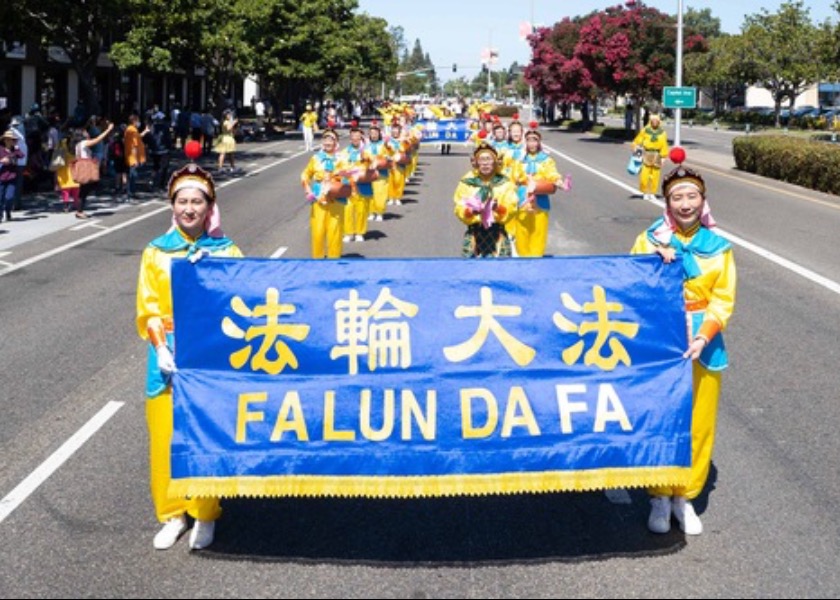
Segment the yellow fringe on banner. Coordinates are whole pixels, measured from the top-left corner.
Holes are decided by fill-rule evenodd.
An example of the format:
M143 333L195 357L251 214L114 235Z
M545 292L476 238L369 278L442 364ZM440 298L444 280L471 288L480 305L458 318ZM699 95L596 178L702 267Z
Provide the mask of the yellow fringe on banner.
M690 471L689 467L638 467L561 472L556 471L470 475L421 476L319 476L293 475L254 477L217 477L177 479L170 482L169 494L178 497L362 497L375 498L414 498L502 494L591 491L608 489L688 485Z

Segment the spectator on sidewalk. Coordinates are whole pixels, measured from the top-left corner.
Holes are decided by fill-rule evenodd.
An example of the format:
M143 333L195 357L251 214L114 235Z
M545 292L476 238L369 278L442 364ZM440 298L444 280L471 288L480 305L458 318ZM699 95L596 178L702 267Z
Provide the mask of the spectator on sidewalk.
M108 154L110 158L110 163L115 179L113 192L114 196L119 196L126 193L127 187L127 183L128 167L125 160L125 155L124 134L126 126L123 124L116 128L112 136L110 141Z
M108 123L105 129L96 137L92 139L86 128L78 128L73 136L75 159L87 159L94 158L93 151L96 145L102 143L105 138L109 135L114 126L113 123ZM80 185L75 207L76 213L76 217L81 219L88 218L88 214L84 212L87 198L93 190L97 188L100 182L97 181L81 184Z
M24 171L28 162L29 156L29 151L24 129L24 122L21 116L14 116L11 121L9 130L17 137L17 146L22 155L17 159L17 175L15 181L15 186L13 206L13 210L20 210L21 208L23 187L24 183Z
M169 170L170 156L173 146L170 128L169 124L164 113L159 111L152 115L152 121L151 130L148 136L150 142L149 149L152 156L153 168L152 184L154 189L165 189L169 175Z
M232 173L235 169L235 152L236 148L235 133L235 129L238 125L238 121L231 110L225 110L225 112L221 126L221 135L218 139L215 149L218 153L218 170L220 174L223 169L226 156L230 164L230 170Z
M128 172L126 196L126 200L130 201L136 197L138 173L139 168L146 163L146 152L145 145L142 140L142 133L140 130L140 119L138 113L134 112L129 116L129 124L125 131L124 138L125 162Z
M212 151L214 138L216 133L216 129L219 125L219 123L212 114L208 106L201 116L201 123L202 149L204 154L208 154Z
M0 212L0 221L2 221L4 212L6 221L11 221L16 187L16 181L19 176L18 173L17 162L22 153L18 147L18 137L13 131L7 130L2 137L0 145L0 201L2 205L3 212Z

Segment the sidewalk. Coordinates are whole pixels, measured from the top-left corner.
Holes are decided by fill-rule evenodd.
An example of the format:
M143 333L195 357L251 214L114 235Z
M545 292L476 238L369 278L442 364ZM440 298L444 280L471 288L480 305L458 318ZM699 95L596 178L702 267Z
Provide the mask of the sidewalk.
M143 166L139 172L136 197L128 203L124 194L115 194L116 180L114 174L101 179L98 187L87 197L85 211L92 218L88 219L77 219L72 208L65 213L60 192L53 189L48 182L43 182L36 191L25 192L21 199L21 209L12 211L12 222L4 221L0 224L0 254L16 246L54 232L85 224L95 220L97 216L103 217L130 206L134 206L156 200L167 203L167 192L163 189L153 189L151 182L152 172L150 166ZM216 159L212 156L203 156L197 161L202 167L212 170L217 181L224 180L229 174L215 174ZM184 165L187 161L182 152L176 150L171 157L169 167L170 173Z

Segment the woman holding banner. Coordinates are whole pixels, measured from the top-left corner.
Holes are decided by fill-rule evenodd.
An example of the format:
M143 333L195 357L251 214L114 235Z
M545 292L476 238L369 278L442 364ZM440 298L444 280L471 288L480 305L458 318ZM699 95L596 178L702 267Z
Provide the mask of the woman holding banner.
M146 413L149 436L151 494L157 518L164 526L154 538L154 548L164 550L172 547L188 527L187 514L195 520L189 539L190 549L199 550L210 545L214 540L215 520L222 514L218 498L187 498L169 496L168 489L171 477L170 444L173 432L173 404L171 379L176 370L174 354L173 320L170 269L172 259L198 257L204 254L228 257L242 257L240 249L220 231L214 181L210 174L193 162L173 173L169 181L168 190L175 225L167 232L154 240L143 250L136 299L136 327L141 338L148 341L148 360L146 384ZM200 153L199 142L193 141L187 144L188 157L192 146Z
M663 183L663 193L666 203L664 215L637 238L631 254L659 253L667 264L679 258L684 272L684 296L688 321L688 347L683 356L693 361L692 456L689 482L686 486L653 488L649 490L652 505L647 527L654 533L666 533L670 530L672 513L686 535L702 534L702 524L693 507L692 500L700 494L706 482L711 464L722 370L726 369L728 361L722 334L734 310L737 275L730 243L714 231L715 223L710 213L704 180L699 173L680 165L667 175ZM675 162L681 162L685 155L679 156Z

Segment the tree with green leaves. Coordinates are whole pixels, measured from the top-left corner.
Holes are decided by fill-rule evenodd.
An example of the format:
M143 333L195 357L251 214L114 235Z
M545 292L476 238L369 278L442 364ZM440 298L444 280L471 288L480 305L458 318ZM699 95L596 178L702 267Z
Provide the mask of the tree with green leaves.
M738 73L738 64L737 57L742 54L740 47L743 42L741 36L723 35L709 39L707 52L690 54L684 57L684 78L695 86L704 88L711 93L714 110L718 113L726 110L730 99L743 89L744 84Z
M744 81L767 89L773 97L776 126L780 126L780 113L782 104L786 99L792 104L798 95L819 81L827 71L826 67L817 60L821 46L819 29L810 21L810 12L800 0L782 3L777 13L771 13L765 8L759 13L747 16L742 31L743 43L739 46L743 54L738 65Z
M4 36L24 37L23 41L34 43L45 50L50 46L57 46L63 49L72 67L78 75L80 95L90 113L102 113L95 78L97 62L107 42L125 30L125 24L132 22L133 0L39 0L35 2L28 0L4 0L3 30Z

